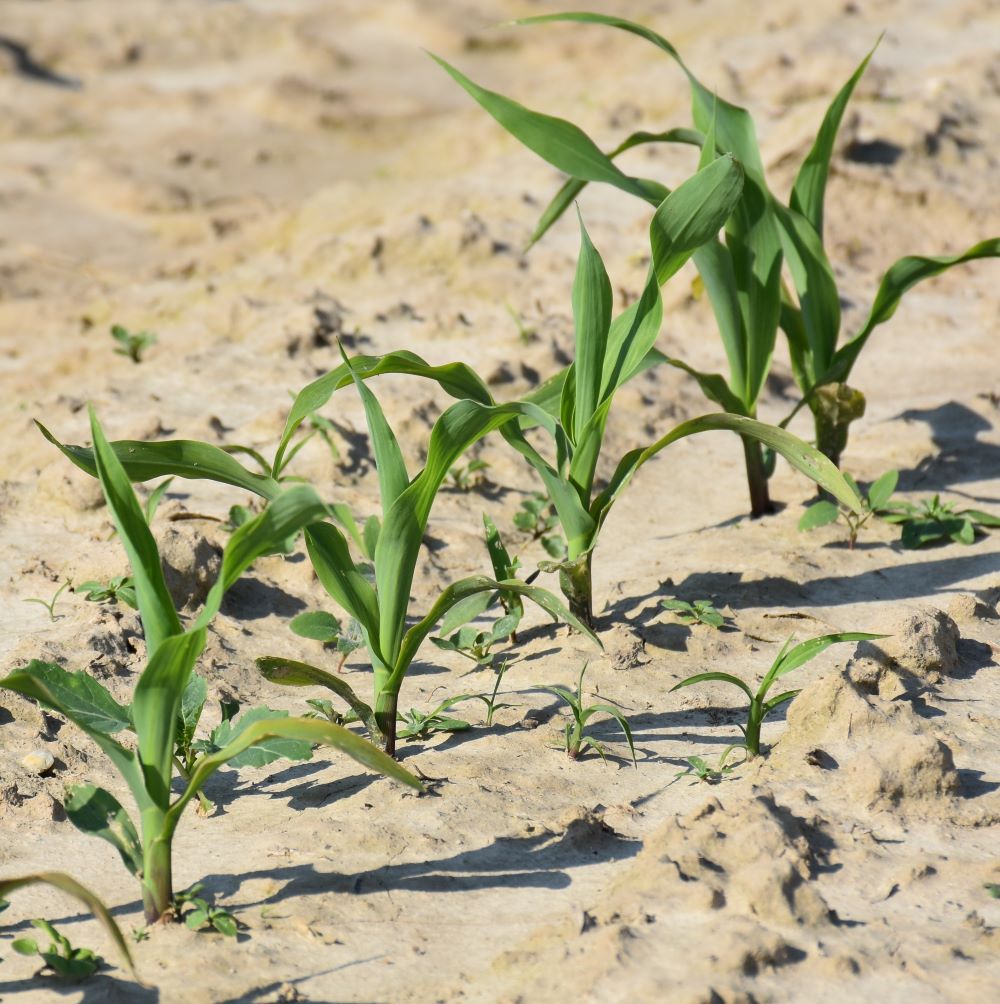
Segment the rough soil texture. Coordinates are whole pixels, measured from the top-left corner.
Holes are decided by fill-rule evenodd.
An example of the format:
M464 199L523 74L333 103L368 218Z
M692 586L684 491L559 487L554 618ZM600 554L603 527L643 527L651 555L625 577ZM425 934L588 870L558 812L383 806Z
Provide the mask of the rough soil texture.
M214 817L187 816L176 839L176 886L199 881L246 926L238 944L173 925L135 947L146 990L112 967L82 988L55 987L1 939L3 1001L669 1001L673 1004L856 1001L926 1003L992 1000L1000 980L1000 904L983 886L999 881L1000 535L911 553L885 524L866 528L852 553L840 528L796 532L811 485L780 465L772 490L784 508L762 521L746 521L741 449L735 437L717 434L680 442L641 472L608 521L594 564L603 653L536 617L513 656L495 726L403 746L404 763L436 780L420 799L338 757L216 776ZM439 51L483 83L583 125L606 147L634 129L687 124L687 90L678 68L641 40L593 27L490 28L510 17L559 7L511 0L272 2L6 0L0 33L29 50L0 48L0 539L0 651L4 671L40 657L89 671L125 698L145 653L135 614L64 593L54 622L26 597L49 596L59 584L126 573L98 488L36 434L35 417L69 442L85 442L88 400L113 438L189 437L273 451L292 391L337 362L336 336L361 352L411 348L433 361L467 360L511 398L554 371L573 344L569 297L578 233L568 218L526 256L520 250L558 177L485 116L420 50ZM903 253L951 254L1000 231L996 183L1000 153L1000 9L992 0L623 2L607 5L670 36L702 80L754 111L768 170L786 188L830 98L883 30L887 32L846 118L828 192L827 239L845 298L845 329L857 330L883 270ZM860 480L897 467L902 492L1000 510L998 263L980 261L917 288L872 340L853 376L870 401L843 460ZM101 892L127 930L142 924L136 888L110 846L81 835L63 818L59 795L71 780L122 787L85 736L24 700L0 693L0 875L64 867ZM251 660L264 653L333 660L286 628L290 615L325 603L302 552L262 560L230 594L201 665L213 695L301 710L301 696L261 681ZM891 632L882 642L833 648L795 675L804 692L763 731L771 752L714 785L673 778L691 753L713 758L738 735L735 692L717 686L667 693L686 674L713 669L759 678L786 637L830 630ZM505 528L535 480L500 441L479 452L491 464L483 491L442 493L414 588L417 611L449 580L486 569L480 511ZM198 605L226 535L208 519L170 520L183 513L223 517L242 492L176 481L155 520L176 598ZM314 438L293 463L329 497L369 512L378 496L358 396L344 390L329 405L339 460ZM637 737L638 771L611 723L594 727L614 755L571 762L556 750L562 711L531 684L572 682L588 658L588 688L625 708ZM608 459L711 407L682 372L657 369L627 388L609 431ZM620 193L594 188L580 202L620 300L637 292L644 276L646 209ZM662 347L705 370L725 366L706 303L694 299L687 269L668 285ZM446 695L491 688L492 674L428 645L403 689L403 707L427 708ZM383 377L376 387L414 468L444 398L420 381ZM3 938L44 915L115 962L102 931L55 892L16 893ZM665 597L710 598L734 616L728 631L683 627L658 604ZM630 153L631 169L676 183L694 168L691 151ZM111 323L159 334L140 366L112 352ZM781 342L762 415L783 417L791 375ZM528 567L545 554L522 535L510 537ZM42 777L21 766L38 749L55 761ZM367 666L356 654L345 678L367 691ZM522 344L507 305L536 336Z

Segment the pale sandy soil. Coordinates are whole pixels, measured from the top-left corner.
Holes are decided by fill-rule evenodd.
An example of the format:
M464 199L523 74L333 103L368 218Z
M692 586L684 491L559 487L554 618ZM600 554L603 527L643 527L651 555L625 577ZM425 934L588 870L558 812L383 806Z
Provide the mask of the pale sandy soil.
M597 551L595 577L604 653L539 621L513 655L498 725L402 748L404 762L438 781L420 799L337 758L219 775L209 788L220 812L184 820L175 845L177 887L199 880L247 926L238 944L173 926L135 947L145 991L113 967L80 989L46 983L6 943L38 915L61 920L73 940L114 954L95 924L49 891L18 893L4 919L2 1001L668 1001L672 1002L989 1001L1000 982L1000 905L983 887L999 880L1000 536L909 553L880 525L849 553L838 530L795 531L810 484L781 467L772 487L782 511L749 523L737 440L719 434L681 442L645 469L614 511ZM0 49L0 589L0 649L4 671L37 656L91 671L122 697L142 663L136 618L65 595L55 624L24 598L51 594L57 583L125 572L97 488L36 435L34 417L71 442L86 441L85 403L92 400L112 437L192 437L273 449L292 391L337 362L336 347L313 337L325 317L367 352L412 348L434 361L468 360L513 398L572 345L569 293L577 236L567 220L525 258L518 252L557 177L475 107L420 50L438 51L486 84L582 124L604 145L635 129L685 124L686 89L677 68L639 40L591 28L489 29L507 17L559 7L515 0L231 2L5 0L0 32L77 90L27 75ZM609 6L669 35L704 80L754 110L770 172L787 186L829 99L884 28L887 33L847 119L829 191L828 234L852 329L863 315L882 270L903 253L952 253L1000 230L1000 7L994 2L627 2ZM898 467L903 491L1000 509L998 264L982 261L918 288L872 341L853 377L870 399L844 462L861 479ZM0 874L64 867L97 888L127 930L142 924L135 886L110 847L78 834L58 809L64 783L85 778L120 788L87 739L11 695L0 695ZM892 630L889 669L841 645L798 674L806 691L764 731L772 753L716 786L672 780L687 754L716 755L737 733L731 693L706 688L667 694L683 676L715 667L752 679L764 671L784 637L830 630ZM322 660L319 646L289 634L288 616L324 601L302 555L261 560L226 602L201 667L213 692L300 710L299 696L261 682L251 660L268 652ZM435 547L417 572L416 609L449 579L484 570L480 511L506 527L534 480L500 444L483 448L491 484L482 494L443 493L430 523ZM529 686L571 680L589 657L588 687L626 708L637 736L638 771L611 726L597 726L616 756L571 762L549 746L562 729L556 704ZM345 390L325 410L342 428L340 464L316 441L295 462L326 496L365 510L377 496L358 398ZM623 393L607 449L616 457L678 419L711 410L682 373L653 371ZM189 591L220 532L210 522L168 520L182 511L222 516L242 493L176 481L154 525ZM594 189L580 203L620 295L642 282L646 210L619 193ZM662 345L704 369L724 365L706 304L693 301L687 271L670 283ZM414 466L443 399L421 382L385 378L376 386ZM491 675L427 646L404 689L403 705L426 708L444 695L489 687ZM735 630L683 629L658 607L665 595L712 599L733 613ZM111 352L113 322L160 335L140 367ZM693 162L635 151L632 167L676 183ZM763 415L782 417L788 364L781 347ZM19 765L39 745L56 755L56 771L38 779ZM507 303L539 334L522 346ZM366 692L366 665L354 657L347 678ZM863 151L889 152L891 164L858 162ZM512 536L529 567L542 551Z

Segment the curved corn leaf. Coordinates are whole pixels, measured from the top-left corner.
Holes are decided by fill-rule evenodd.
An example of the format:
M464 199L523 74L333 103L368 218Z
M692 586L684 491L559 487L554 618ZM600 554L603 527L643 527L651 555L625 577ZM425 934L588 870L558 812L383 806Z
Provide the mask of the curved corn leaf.
M185 440L171 440L159 442L120 440L110 444L130 479L141 482L167 475L172 475L195 480L210 480L244 489L264 498L271 498L280 491L280 487L274 479L249 472L222 449L202 442ZM92 448L62 444L44 425L36 421L36 425L44 437L85 473L97 478L97 471Z
M885 635L862 632L842 632L816 637L789 648L786 644L762 682L758 694L759 698L763 699L774 681L810 661L832 645L837 643L870 640L886 637Z
M662 323L663 306L655 273L651 266L644 288L638 299L612 321L609 329L603 367L600 400L605 400L646 367L645 363L652 351Z
M158 549L128 476L105 437L92 407L89 412L94 446L95 466L112 518L125 548L132 571L139 610L149 652L152 656L167 637L180 634L182 629L164 580Z
M64 872L40 872L34 874L4 879L0 878L0 900L21 888L36 884L47 884L74 897L84 904L94 917L99 921L120 951L133 978L141 984L128 946L117 924L104 904L94 893Z
M821 240L823 233L825 192L831 157L842 118L854 90L883 36L881 36L834 99L827 110L813 145L797 173L790 199L791 208L807 220Z
M876 297L865 325L858 333L835 353L832 364L817 380L817 385L848 380L853 365L875 327L890 319L893 315L905 293L920 281L937 275L956 265L981 258L1000 257L1000 238L993 238L978 243L961 254L949 257L907 256L895 262L882 278Z
M136 829L128 814L115 797L105 790L88 783L69 785L63 803L68 819L81 831L104 840L116 848L125 866L133 876L140 877L143 866L142 849Z
M766 702L762 708L762 718L781 705L790 701L800 693L802 689L798 689L785 692Z
M624 715L616 708L608 704L594 704L583 710L581 717L582 722L586 722L594 713L604 713L615 719L621 727L625 735L629 745L634 765L637 769L637 762L633 736L630 725Z
M422 784L402 766L370 743L342 727L326 721L294 717L272 719L256 722L224 748L199 760L184 791L166 813L165 825L169 833L175 827L187 803L200 791L211 775L221 767L250 747L272 738L294 739L314 744L331 746L346 754L370 770L380 773L419 791L424 791Z
M681 360L669 357L663 357L666 363L687 373L695 378L705 396L710 400L724 408L727 412L748 417L746 407L743 402L730 388L724 377L719 374L711 374L696 370Z
M299 687L310 686L322 686L332 691L347 704L372 735L377 735L379 731L372 708L357 696L354 690L343 679L320 668L304 663L279 657L263 657L255 660L255 664L265 679L276 684Z
M726 682L736 686L744 692L751 701L755 699L754 695L746 683L732 675L720 672L708 672L689 677L672 687L670 692L695 684L705 682Z
M601 525L615 500L639 467L665 447L686 436L713 430L728 430L761 442L783 456L793 466L824 488L853 512L861 514L863 510L861 500L833 463L813 448L785 430L738 415L718 413L707 415L681 423L669 433L647 448L634 450L622 457L607 487L595 500L591 507L591 512Z

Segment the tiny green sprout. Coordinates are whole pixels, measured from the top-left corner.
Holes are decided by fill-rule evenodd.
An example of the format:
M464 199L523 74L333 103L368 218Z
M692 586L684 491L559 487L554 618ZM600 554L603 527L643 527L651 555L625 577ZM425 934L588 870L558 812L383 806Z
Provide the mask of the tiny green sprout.
M91 580L81 583L73 588L74 593L84 593L84 599L90 602L101 603L108 602L114 604L120 601L134 609L138 609L138 605L135 584L132 576L120 576L110 579L107 583Z
M535 341L538 337L537 332L534 328L526 324L522 316L509 302L505 302L505 309L513 320L518 332L519 339L522 345L528 345Z
M985 883L984 887L990 896L995 899L1000 899L1000 883Z
M236 938L239 926L235 917L225 909L216 906L206 898L198 895L203 890L203 883L197 883L177 894L174 899L174 909L177 916L182 919L188 928L195 931L211 928L227 937Z
M722 628L727 618L715 608L710 600L704 599L690 602L677 599L667 599L661 601L661 606L665 609L675 612L678 620L681 624L688 626L698 623L718 629Z
M114 350L115 354L126 356L131 359L133 363L140 364L143 355L148 348L157 342L157 336L153 333L144 331L136 333L129 332L125 327L115 324L111 329L111 336L119 344Z
M482 630L467 625L462 627L448 638L436 637L431 638L432 643L442 650L456 652L482 666L491 665L493 658L492 648L496 643L510 638L521 618L515 614L506 614L496 620L490 628Z
M904 548L913 549L947 540L966 545L973 544L977 533L983 533L986 527L1000 527L1000 517L972 508L956 509L956 503L942 502L936 493L933 497L916 504L899 501L886 507L888 512L881 517L887 522L902 525L901 542Z
M602 713L609 715L619 723L627 739L635 768L637 763L633 737L628 721L620 711L611 705L602 703L584 706L583 680L589 663L583 663L575 693L561 686L547 685L536 685L532 689L545 691L559 697L569 705L573 721L566 723L564 736L565 750L571 759L577 759L582 751L589 747L593 748L606 763L606 748L591 736L584 733L584 729L588 720L595 714Z
M495 712L502 709L516 707L516 705L497 701L498 692L504 676L509 668L509 660L504 660L497 670L493 689L490 695L475 695L485 703L487 711L485 725L492 728Z
M71 982L79 982L93 975L103 963L103 959L89 948L77 948L46 919L33 919L31 924L49 938L48 947L43 949L34 938L22 938L14 940L11 945L12 949L19 954L26 956L38 955L45 963L44 968L52 970L59 977Z
M866 494L856 491L862 501L862 512L855 513L845 506L823 499L809 506L799 521L798 526L799 531L809 531L842 519L847 525L849 537L848 548L853 551L860 530L874 516L884 518L898 506L904 504L890 501L898 483L898 471L890 470L881 475L870 487ZM844 473L845 480L857 489L857 484L849 474Z
M132 929L131 936L134 943L138 944L147 941L149 938L149 929L145 926L140 926Z
M794 636L789 636L755 694L743 680L730 674L719 672L707 672L688 677L671 688L671 692L694 684L706 682L724 682L737 687L746 695L750 703L746 726L739 725L744 741L728 748L745 748L748 760L760 755L760 734L763 721L774 710L792 700L801 690L786 691L768 700L767 696L774 683L782 677L810 661L834 643L848 642L877 639L885 635L858 632L843 632L813 638L792 647Z
M55 611L56 604L61 595L67 588L71 588L72 584L70 580L66 580L56 591L50 600L32 597L23 599L23 602L37 604L43 606L48 613L51 622L55 622L57 618Z
M289 626L293 633L305 638L321 642L326 646L333 646L340 656L336 671L341 674L347 658L355 651L363 647L365 643L359 622L352 616L345 631L339 619L325 611L310 611L298 615L291 620Z
M466 463L453 465L449 471L450 487L460 492L468 492L485 484L486 478L483 472L489 468L489 463L480 459L473 459Z
M736 747L731 745L721 755L718 766L713 768L708 762L701 757L694 755L684 758L689 765L687 769L678 772L670 783L685 777L694 776L694 780L710 784L716 784L734 771L739 764L726 764L727 755Z
M560 519L549 496L543 492L536 492L521 502L520 509L514 516L514 523L517 528L530 535L532 540L539 540L549 556L558 561L566 558L567 550L564 538L560 534L552 532L560 526Z

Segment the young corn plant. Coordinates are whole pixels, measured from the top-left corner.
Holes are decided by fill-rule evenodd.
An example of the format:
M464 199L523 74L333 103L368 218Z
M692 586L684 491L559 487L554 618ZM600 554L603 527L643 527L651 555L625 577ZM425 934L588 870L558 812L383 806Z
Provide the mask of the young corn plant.
M419 781L374 747L340 726L316 720L270 716L231 730L223 747L198 758L175 798L172 789L184 697L196 661L205 645L207 627L218 611L226 591L248 567L284 537L324 518L328 510L311 488L299 486L277 493L263 513L234 533L223 552L220 574L196 620L184 631L167 590L156 545L126 473L106 439L92 412L93 463L131 567L149 657L128 707L119 704L100 683L83 672L71 673L57 665L35 661L0 680L0 686L20 693L68 719L90 737L116 767L140 811L140 827L111 793L89 784L71 786L64 804L68 818L80 829L114 845L126 867L139 880L147 924L173 916L172 839L186 807L216 771L252 749L275 739L333 746L372 769L420 789ZM114 735L128 730L134 733L136 743L122 744Z
M438 57L433 57L510 134L569 177L542 213L530 242L540 239L590 181L609 184L657 208L669 190L655 180L627 176L614 162L621 153L643 144L680 143L702 147L702 162L717 152L736 155L747 173L741 202L726 222L725 241L709 238L693 256L712 307L728 359L729 377L699 372L680 361L653 354L649 361L667 361L693 374L708 398L734 414L753 417L770 368L778 326L788 339L794 375L803 396L782 427L805 405L813 411L817 447L838 466L851 422L864 413L865 396L847 384L853 366L875 328L891 318L904 294L915 284L963 262L1000 255L1000 237L982 241L957 256L945 257L908 256L899 260L883 275L866 321L841 343L840 297L823 241L825 189L837 133L849 100L870 59L871 51L831 102L811 148L798 171L787 206L780 202L768 188L754 122L747 110L723 100L699 81L670 41L646 27L615 16L575 12L530 17L514 23L578 22L615 28L647 40L674 61L686 77L691 91L693 128L635 132L606 154L573 123L536 112L478 85ZM752 515L770 510L768 479L773 468L773 454L746 438L744 444ZM782 280L783 263L786 267L794 294Z
M584 675L588 667L586 663L582 667L575 693L564 687L553 685L537 685L531 689L546 691L566 702L570 709L572 720L565 723L564 744L567 755L572 759L578 759L581 753L588 748L594 749L606 763L606 747L584 731L589 720L597 713L607 714L618 722L628 742L634 765L637 769L637 763L632 732L628 721L618 708L606 703L586 705L583 688Z
M891 499L898 482L898 471L888 471L879 477L870 487L866 495L857 490L862 502L862 513L856 513L849 509L825 499L816 502L809 506L799 521L798 526L799 531L809 531L835 522L839 519L844 521L848 529L848 546L850 550L854 549L859 532L871 518L878 516L884 518L903 503L893 503ZM856 482L845 472L845 478L856 487Z
M768 699L769 691L779 679L810 661L833 644L876 639L885 635L857 632L843 632L817 637L793 646L794 637L789 637L755 692L742 680L730 674L722 672L710 672L692 675L671 688L671 692L700 683L711 682L724 682L736 687L749 698L747 725L739 725L744 741L729 747L722 758L722 763L733 748L744 748L748 760L760 756L760 739L761 727L767 715L796 697L800 690L788 690Z

